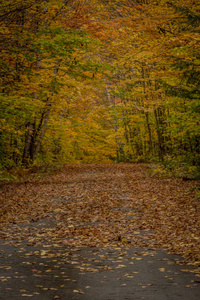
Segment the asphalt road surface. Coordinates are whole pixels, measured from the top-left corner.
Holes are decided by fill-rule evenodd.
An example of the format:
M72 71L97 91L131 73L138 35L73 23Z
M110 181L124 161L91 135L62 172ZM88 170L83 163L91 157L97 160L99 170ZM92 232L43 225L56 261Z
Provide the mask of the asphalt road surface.
M157 249L137 249L125 247L103 248L70 248L62 243L55 244L50 240L37 245L31 244L24 240L19 244L13 242L0 240L0 300L25 299L31 298L39 300L60 299L65 300L69 299L96 300L123 300L127 299L142 300L174 300L178 299L185 300L200 300L200 279L192 272L194 268L190 266L180 265L181 257L173 255L168 255L165 251Z

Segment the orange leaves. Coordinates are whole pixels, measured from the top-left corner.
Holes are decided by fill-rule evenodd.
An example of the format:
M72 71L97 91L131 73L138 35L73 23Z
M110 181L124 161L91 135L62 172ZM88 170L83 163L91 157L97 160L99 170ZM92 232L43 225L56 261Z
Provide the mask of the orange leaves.
M199 208L198 203L192 200L194 196L190 189L196 186L195 182L184 183L180 180L166 179L150 177L146 175L147 167L143 165L123 164L118 165L106 164L96 164L92 165L70 165L60 172L45 179L35 180L26 183L1 190L1 200L0 204L2 213L1 219L2 229L8 224L25 222L32 224L33 231L28 232L17 226L14 230L5 232L4 239L15 239L16 244L20 242L23 237L29 237L28 244L38 244L44 239L50 239L56 247L60 242L71 247L84 246L90 247L97 246L124 246L143 247L147 246L154 247L163 247L174 253L183 255L187 261L197 265L200 260L198 248L199 244ZM43 258L51 256L51 251L47 248L37 253ZM141 257L137 257L133 260L141 260ZM119 269L123 264L119 262ZM31 256L33 252L26 254Z

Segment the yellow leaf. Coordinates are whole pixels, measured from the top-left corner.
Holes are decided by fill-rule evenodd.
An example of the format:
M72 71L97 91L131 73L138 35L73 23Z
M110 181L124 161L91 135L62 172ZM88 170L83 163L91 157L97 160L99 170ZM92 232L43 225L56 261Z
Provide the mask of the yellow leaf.
M73 290L74 293L84 294L84 292L80 290Z
M118 268L122 268L127 266L123 265L120 264L116 267Z

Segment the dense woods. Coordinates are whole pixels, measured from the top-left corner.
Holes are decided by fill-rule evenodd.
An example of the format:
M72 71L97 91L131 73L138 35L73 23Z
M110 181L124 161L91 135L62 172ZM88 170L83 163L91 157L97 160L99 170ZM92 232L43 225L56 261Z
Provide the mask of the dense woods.
M57 162L63 163L118 162L159 162L168 169L192 176L200 174L199 168L200 164L200 51L200 1L184 0L157 0L153 1L109 0L2 0L0 8L0 154L1 169L23 166L50 164Z

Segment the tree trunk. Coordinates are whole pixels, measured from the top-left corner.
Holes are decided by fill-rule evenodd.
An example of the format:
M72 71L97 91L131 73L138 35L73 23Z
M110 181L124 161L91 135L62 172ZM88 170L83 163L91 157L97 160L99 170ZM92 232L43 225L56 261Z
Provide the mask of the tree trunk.
M158 139L158 151L160 160L163 162L164 155L163 151L162 138L161 134L159 121L158 118L157 110L155 109L154 108L154 112L156 123L156 128Z
M47 108L46 113L44 119L44 120L39 136L38 140L33 153L32 159L33 161L40 150L43 139L46 131L49 118L51 109L51 103L50 101L47 105Z
M115 133L115 139L117 146L117 162L120 162L124 160L125 158L125 154L123 148L123 144L120 139L120 138L117 133L119 125L118 127L118 125L117 116L112 116L112 118L113 122L112 122ZM112 101L110 93L110 91L107 85L106 80L104 80L106 89L107 96L108 102L110 105L110 106L114 107L115 105L114 101L113 103Z
M152 153L152 140L151 129L149 121L149 115L147 111L145 114L147 127L148 131L149 139L149 152Z
M22 164L28 165L30 161L30 151L32 139L32 137L34 126L32 123L28 122L26 126L25 142L23 154L22 160Z

